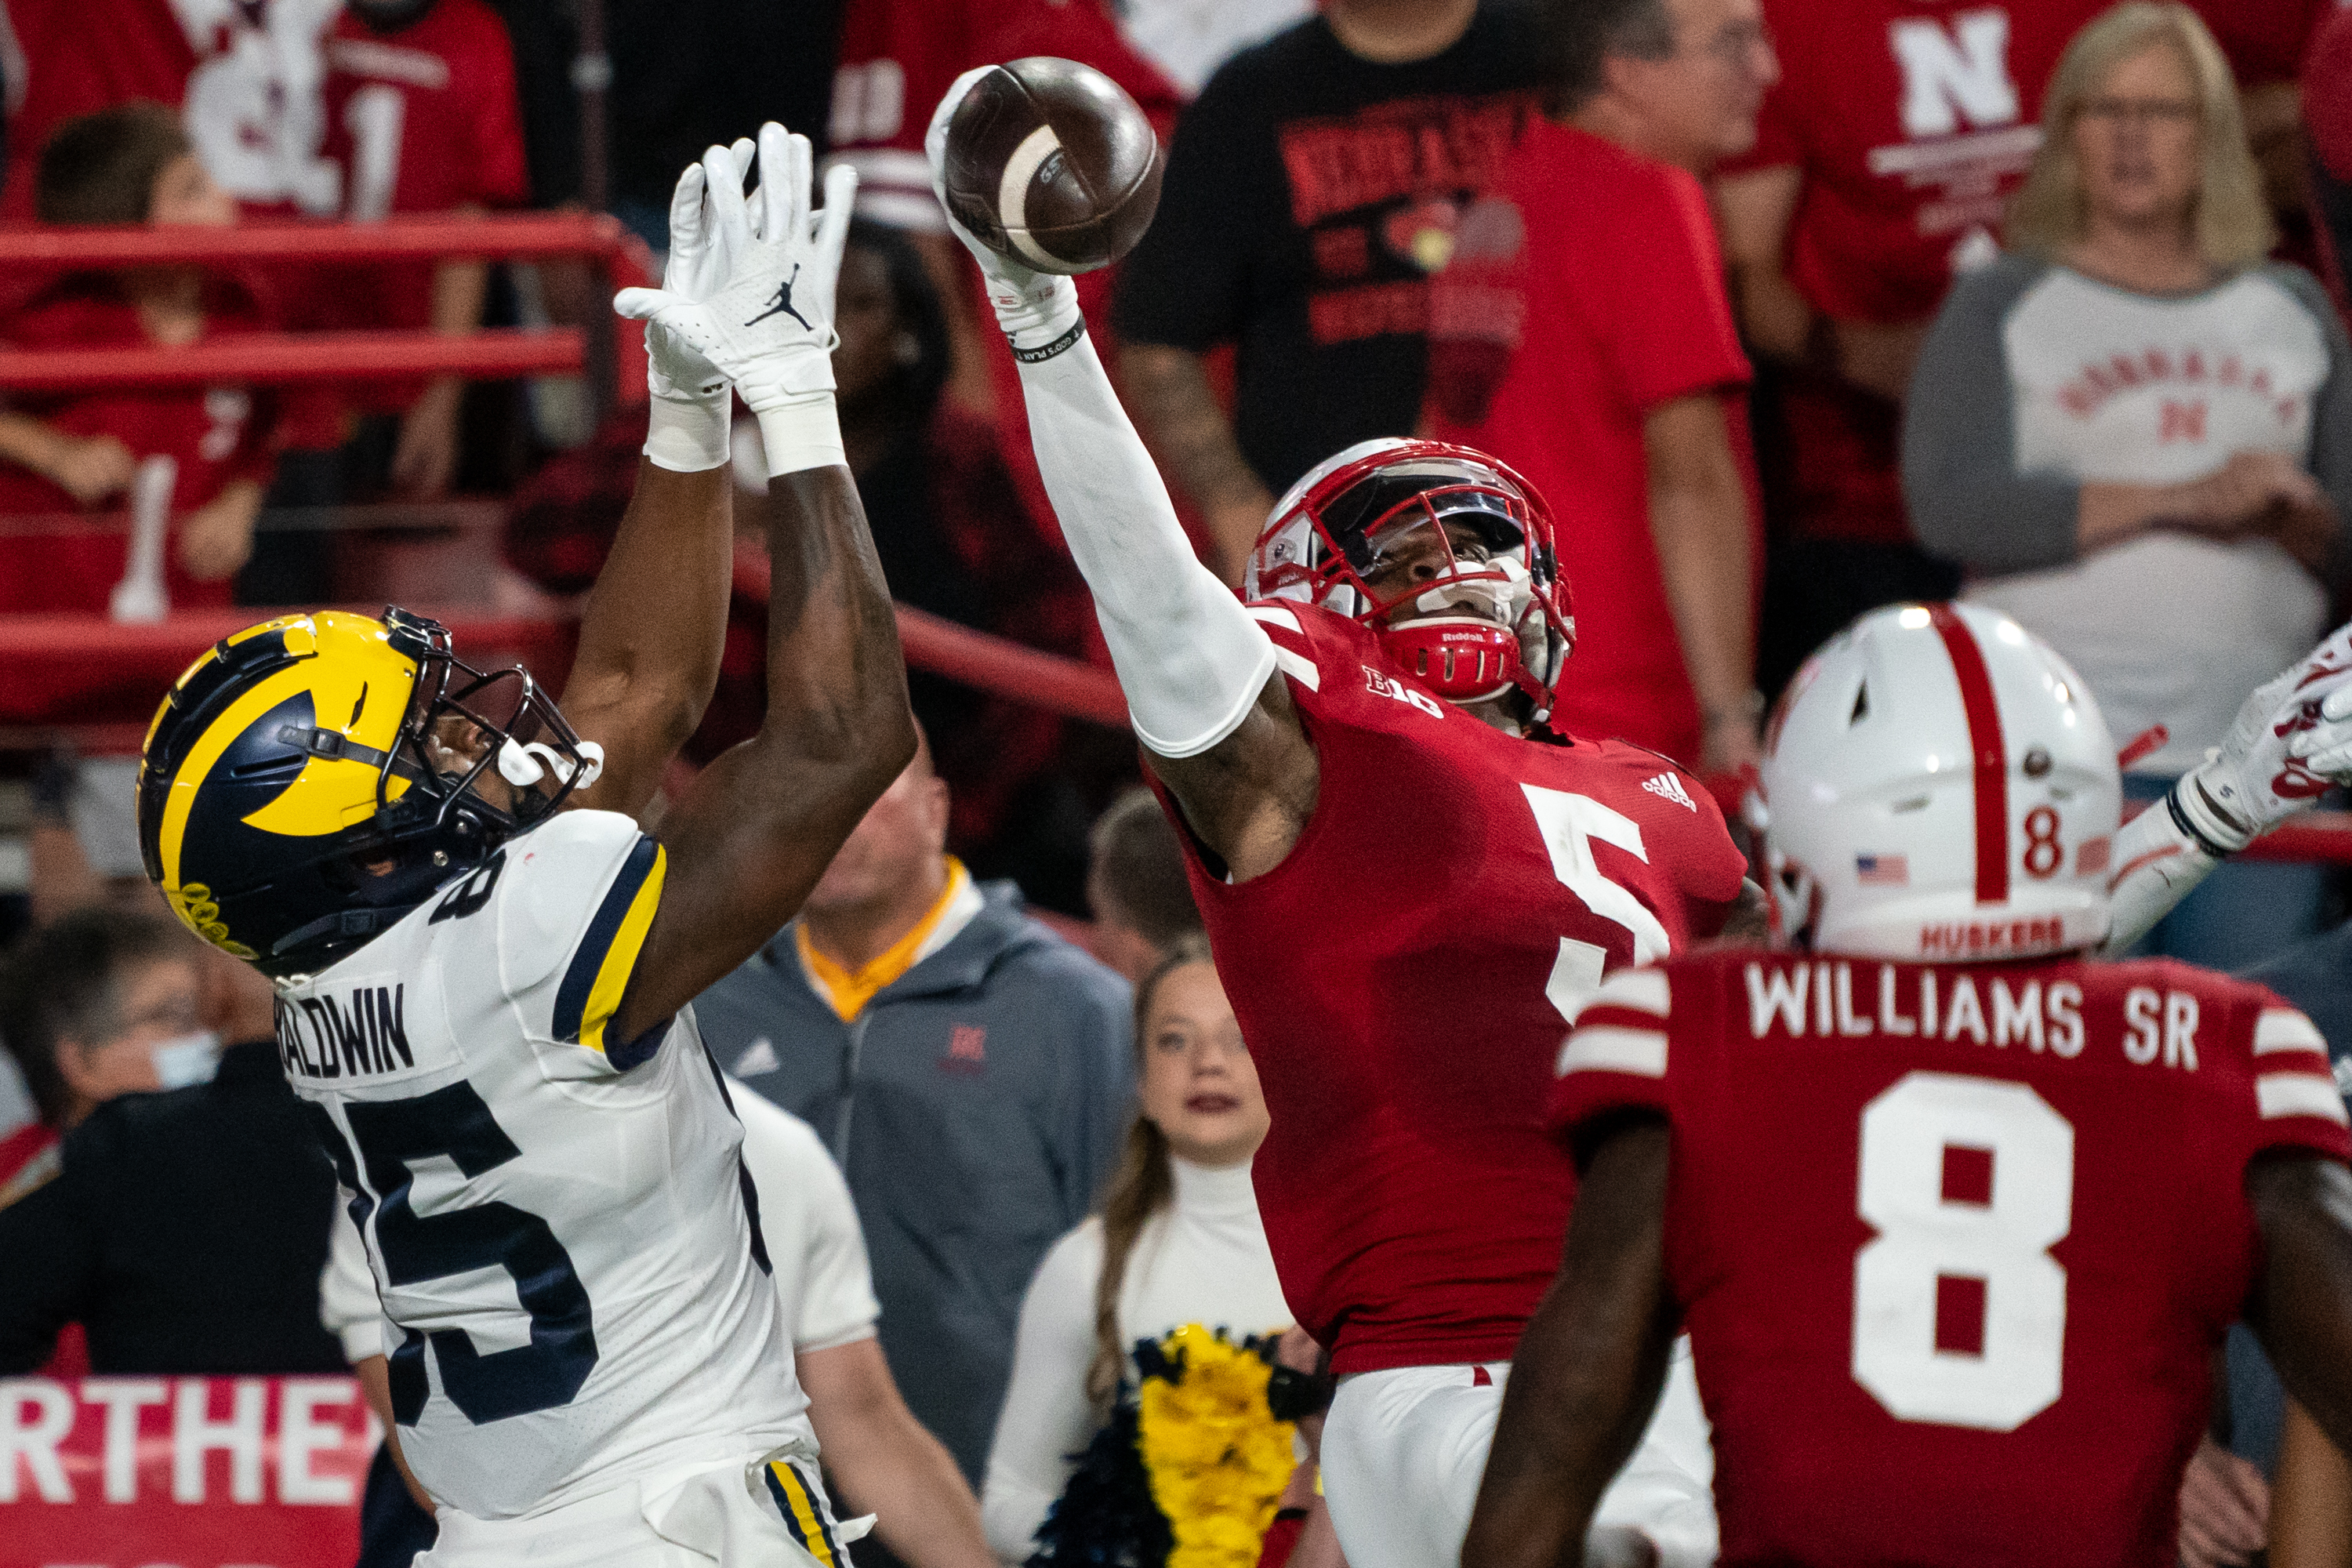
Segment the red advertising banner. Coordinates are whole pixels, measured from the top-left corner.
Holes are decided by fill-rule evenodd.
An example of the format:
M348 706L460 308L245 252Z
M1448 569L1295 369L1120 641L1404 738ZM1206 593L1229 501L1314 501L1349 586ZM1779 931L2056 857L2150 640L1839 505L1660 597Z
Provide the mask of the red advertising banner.
M115 1376L67 1382L37 1377L0 1379L0 1568L348 1568L357 1556L359 1504L365 1475L382 1432L353 1379L346 1376L227 1377Z

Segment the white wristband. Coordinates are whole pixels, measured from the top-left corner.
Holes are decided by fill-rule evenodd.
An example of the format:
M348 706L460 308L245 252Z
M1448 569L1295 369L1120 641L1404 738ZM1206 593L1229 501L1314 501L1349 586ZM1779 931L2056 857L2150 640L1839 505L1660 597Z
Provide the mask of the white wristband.
M731 395L723 386L718 396L710 399L676 399L659 396L650 399L647 437L642 451L656 467L680 473L702 472L726 465L730 458Z
M777 400L761 399L767 405L755 408L771 479L803 470L846 464L833 393L829 392Z

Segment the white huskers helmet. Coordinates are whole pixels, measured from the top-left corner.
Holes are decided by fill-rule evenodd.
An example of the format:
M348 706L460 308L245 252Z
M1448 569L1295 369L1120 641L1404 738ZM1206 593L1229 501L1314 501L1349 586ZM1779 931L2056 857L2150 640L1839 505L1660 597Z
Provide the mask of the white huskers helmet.
M1768 862L1782 931L1811 925L1814 949L1910 960L1999 960L2080 949L2102 942L2108 930L2108 862L2121 812L2116 752L2093 697L2056 652L2001 614L1965 604L1882 608L1861 618L1813 655L1794 679L1768 731L1761 779Z

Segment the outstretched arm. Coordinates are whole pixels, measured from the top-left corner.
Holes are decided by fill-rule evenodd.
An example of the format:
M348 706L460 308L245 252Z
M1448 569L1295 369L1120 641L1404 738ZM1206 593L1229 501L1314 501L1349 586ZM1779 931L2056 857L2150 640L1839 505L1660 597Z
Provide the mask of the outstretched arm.
M1037 273L993 254L955 228L980 263L997 317L1018 363L1039 468L1076 563L1089 586L1136 731L1199 837L1243 879L1269 869L1286 855L1312 810L1317 777L1315 755L1275 668L1274 646L1228 588L1195 557L1159 474L1095 353L1069 279ZM927 143L936 185L943 164L946 122L982 68L958 79L935 112Z
M671 759L698 727L714 690L724 637L732 536L731 479L728 466L731 388L705 364L688 364L668 352L671 340L648 332L649 432L633 495L587 605L575 661L562 693L562 710L580 736L604 748L604 771L593 784L573 794L571 805L635 815L653 796ZM730 149L713 148L677 182L669 220L672 243L664 289L698 301L717 291L723 269L748 241L748 216L740 199L724 210L704 194L722 181L738 189L753 151L748 140Z
M1461 1561L1463 1568L1549 1568L1579 1562L1600 1498L1637 1445L1658 1399L1674 1336L1673 1309L1664 1282L1663 1235L1671 1137L1664 1121L1644 1116L1607 1135L1580 1181L1560 1273L1520 1341Z
M915 742L893 612L852 476L842 460L830 363L834 279L845 237L855 174L841 168L829 179L822 218L810 213L812 154L807 142L771 124L760 135L763 226L709 301L688 300L664 290L625 291L618 304L686 343L733 383L761 423L771 468L771 566L766 711L760 731L707 768L663 822L667 873L646 945L617 1016L618 1038L636 1038L738 965L793 915L846 835L913 755ZM724 193L713 182L714 205L742 202L740 187Z

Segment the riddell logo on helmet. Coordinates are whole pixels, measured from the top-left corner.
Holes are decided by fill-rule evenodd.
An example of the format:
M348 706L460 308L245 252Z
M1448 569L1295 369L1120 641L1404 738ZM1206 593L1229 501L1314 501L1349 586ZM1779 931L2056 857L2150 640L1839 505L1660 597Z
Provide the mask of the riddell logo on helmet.
M2004 921L1949 922L1921 926L1919 952L1921 958L1981 957L2004 953L2027 954L2053 950L2065 944L2066 935L2063 919L2049 917Z

